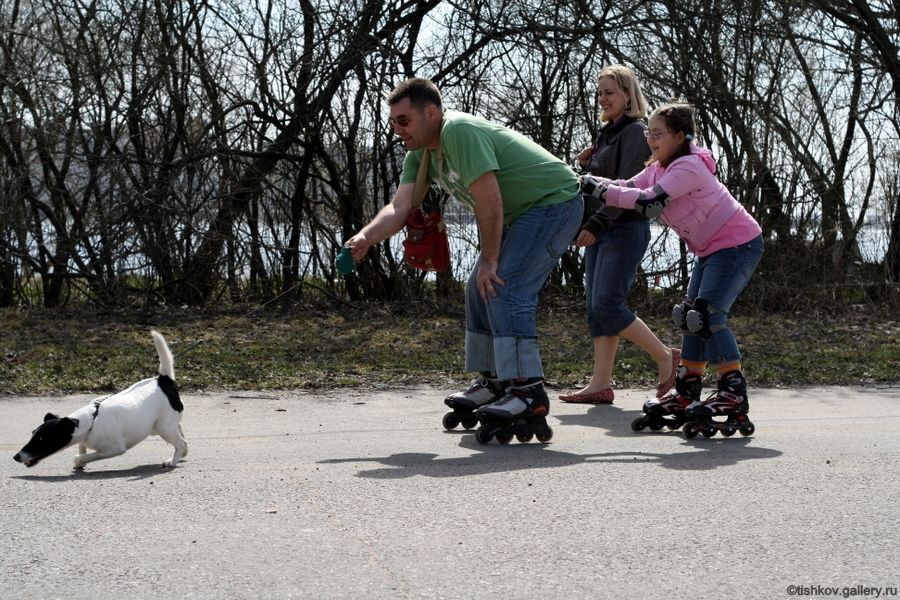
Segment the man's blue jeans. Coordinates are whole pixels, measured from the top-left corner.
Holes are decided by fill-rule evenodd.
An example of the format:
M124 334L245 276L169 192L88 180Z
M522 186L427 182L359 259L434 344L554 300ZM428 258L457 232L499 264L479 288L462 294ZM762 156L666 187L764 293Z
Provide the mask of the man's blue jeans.
M748 242L735 247L723 249L695 260L685 299L692 303L700 297L708 302L710 328L716 330L709 339L705 340L696 335L686 334L683 339L682 356L684 360L717 364L739 361L741 356L735 337L727 326L728 314L737 297L747 284L762 258L764 247L762 235Z
M534 207L504 228L499 261L498 275L506 285L496 285L497 296L485 303L477 291L476 280L481 261L480 256L468 280L465 293L466 323L465 351L467 371L492 372L501 380L544 377L537 335L536 318L538 294L561 256L572 242L580 226L583 204L580 193L571 200L554 205Z

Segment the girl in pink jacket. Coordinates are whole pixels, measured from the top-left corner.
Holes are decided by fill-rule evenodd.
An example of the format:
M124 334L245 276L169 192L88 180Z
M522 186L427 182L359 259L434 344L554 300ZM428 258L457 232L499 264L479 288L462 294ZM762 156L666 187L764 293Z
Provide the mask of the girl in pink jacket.
M657 218L676 232L696 256L685 300L673 308L673 321L683 330L682 358L673 392L661 398L648 400L644 406L645 415L635 420L631 426L636 432L648 427L656 431L665 426L675 429L683 425L686 437L693 438L699 433L711 438L718 430L727 437L739 431L744 435L752 435L754 426L748 417L749 405L737 342L727 323L729 311L759 263L763 253L763 240L760 226L716 177L716 164L709 151L693 144L696 135L692 106L678 103L666 105L653 112L646 133L652 156L646 168L630 180L613 180L587 175L582 178L583 193L615 207L635 210L651 218ZM718 383L717 392L701 402L702 380L708 362L716 365ZM726 416L724 422L712 418Z

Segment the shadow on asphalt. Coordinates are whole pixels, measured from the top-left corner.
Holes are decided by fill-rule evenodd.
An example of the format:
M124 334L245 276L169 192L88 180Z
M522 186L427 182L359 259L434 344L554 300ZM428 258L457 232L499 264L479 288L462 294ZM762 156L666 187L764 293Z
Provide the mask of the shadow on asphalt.
M720 438L685 440L677 433L648 435L669 435L682 449L686 446L694 449L686 452L660 453L633 451L581 454L554 450L552 444L522 443L513 442L503 447L496 442L483 446L477 442L473 433L456 431L446 433L460 435L460 446L477 452L467 457L442 458L432 453L400 453L378 458L365 457L322 460L319 464L362 463L379 463L385 467L361 470L356 476L375 479L397 479L416 476L435 477L459 477L527 469L543 469L595 463L611 463L634 464L642 462L655 463L666 469L703 471L732 466L745 461L775 458L782 455L781 451L755 446L752 438ZM636 439L645 434L636 434L630 431L630 417L627 417L628 436ZM608 406L599 410L609 410Z
M636 418L643 415L643 410L626 410L614 405L576 405L585 407L585 412L580 414L551 414L563 426L579 426L606 429L606 436L621 437L633 437L637 435L678 435L677 433L668 433L667 429L660 432L651 432L647 430L638 434L634 433L631 429L631 422Z
M93 471L89 470L79 471L73 469L71 473L64 475L27 475L11 476L12 479L49 483L68 482L76 480L93 480L126 479L137 481L176 471L170 467L166 467L160 464L137 466L131 469L111 470L101 470Z

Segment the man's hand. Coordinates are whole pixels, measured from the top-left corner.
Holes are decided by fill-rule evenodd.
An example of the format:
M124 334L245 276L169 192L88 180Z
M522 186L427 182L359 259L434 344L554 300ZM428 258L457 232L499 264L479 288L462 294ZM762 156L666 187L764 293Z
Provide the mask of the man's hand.
M371 246L393 235L402 229L406 222L411 206L414 184L406 183L399 186L391 202L382 208L372 220L357 233L347 240L343 245L350 248L353 261L359 263Z
M476 280L476 285L480 296L485 303L489 303L490 299L497 296L496 285L505 285L505 283L497 274L498 265L496 261L487 261L482 258Z
M479 271L476 277L476 285L480 296L486 304L492 298L497 296L496 286L506 284L498 275L503 226L503 207L501 191L494 172L488 171L482 175L469 186L475 205L476 221L478 225L481 243L481 255L479 263Z
M349 247L353 259L356 263L360 262L367 252L372 243L368 240L363 232L360 232L353 236L345 242L345 246Z

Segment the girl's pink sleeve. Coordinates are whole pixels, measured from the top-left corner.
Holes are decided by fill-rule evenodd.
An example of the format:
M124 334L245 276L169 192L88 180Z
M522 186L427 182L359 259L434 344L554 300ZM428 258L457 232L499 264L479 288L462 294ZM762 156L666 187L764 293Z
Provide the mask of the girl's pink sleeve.
M649 169L645 169L631 180L626 182L627 186L619 185L618 181L611 182L604 195L607 203L611 206L629 209L634 209L637 201L651 201L659 196L671 198L677 198L687 193L696 186L696 174L694 170L695 164L691 161L675 161L655 183L650 176Z
M640 198L644 188L652 185L649 173L649 169L646 168L629 180L607 180L608 186L604 196L607 204L614 207L633 209L636 201Z

